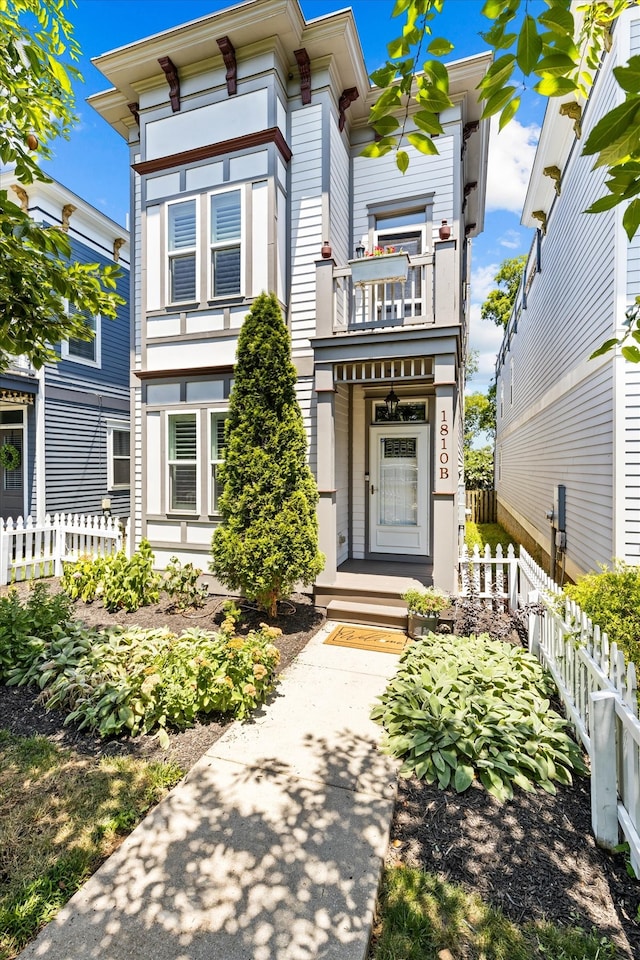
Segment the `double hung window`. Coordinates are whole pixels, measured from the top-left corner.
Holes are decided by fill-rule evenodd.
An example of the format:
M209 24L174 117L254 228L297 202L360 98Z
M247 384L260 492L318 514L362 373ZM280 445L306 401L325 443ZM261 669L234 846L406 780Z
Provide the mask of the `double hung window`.
M84 324L92 335L88 340L72 337L61 343L61 355L63 359L68 359L76 362L98 367L101 365L100 322L100 315L94 316L79 310L71 304L67 307L69 316L82 314Z
M186 302L194 302L197 298L197 228L196 199L168 204L168 224L167 233L168 239L169 299L171 303Z
M197 481L198 457L198 430L197 413L168 414L169 441L168 445L169 485L169 509L173 511L196 512L198 507L198 485Z
M121 488L128 488L130 484L130 434L129 423L114 422L108 423L108 485L110 489Z
M235 296L242 292L242 214L241 191L238 189L212 195L210 199L210 234L211 292L212 298Z
M219 499L221 491L218 476L219 467L224 459L226 446L225 431L225 424L228 414L224 412L212 412L210 416L210 513L219 513Z

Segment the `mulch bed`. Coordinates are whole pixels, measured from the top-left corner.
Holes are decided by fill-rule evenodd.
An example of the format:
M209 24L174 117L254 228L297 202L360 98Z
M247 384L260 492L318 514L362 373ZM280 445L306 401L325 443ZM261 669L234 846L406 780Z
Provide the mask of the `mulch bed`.
M516 921L541 919L595 929L612 938L625 958L640 957L640 926L634 919L640 903L640 882L627 876L623 854L607 854L596 847L591 834L589 780L577 777L572 787L559 787L556 797L540 791L530 795L517 790L515 798L502 806L475 783L463 796L411 779L400 781L388 858L389 864L401 863L429 870L478 894ZM37 702L37 691L0 686L0 727L25 735L39 734L91 756L128 754L151 759L170 759L187 770L229 726L229 719L217 716L188 730L171 734L169 748L162 750L156 737L121 738L105 741L63 725L63 714L45 711ZM171 612L166 602L134 612L111 615L98 605L75 604L75 615L91 626L106 626L114 623L133 624L147 628L165 626L176 632L196 626L212 630L220 623L223 598L210 598L205 609L185 615ZM298 595L280 606L278 618L271 622L284 632L277 642L281 653L280 671L287 667L324 621L308 596ZM258 626L265 615L246 607L241 633Z

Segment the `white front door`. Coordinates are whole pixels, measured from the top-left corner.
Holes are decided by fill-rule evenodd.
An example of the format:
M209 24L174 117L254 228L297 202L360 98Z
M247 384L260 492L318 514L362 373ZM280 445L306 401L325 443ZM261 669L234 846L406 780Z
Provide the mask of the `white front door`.
M370 552L426 555L428 551L428 473L429 425L403 424L370 426L370 479L369 484Z

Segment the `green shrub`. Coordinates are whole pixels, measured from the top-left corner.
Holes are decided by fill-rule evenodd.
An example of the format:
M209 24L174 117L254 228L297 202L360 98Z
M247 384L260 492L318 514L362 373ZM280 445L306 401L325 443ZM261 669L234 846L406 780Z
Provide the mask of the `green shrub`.
M153 569L155 557L148 542L143 539L134 555L129 559L123 551L112 555L94 558L80 558L77 562L65 564L64 572L61 582L62 588L72 600L80 599L88 603L98 598L110 613L122 609L132 612L143 606L158 602L161 578Z
M449 595L432 587L423 590L413 589L407 590L401 597L407 605L409 612L425 616L434 615L439 613L451 606L451 599Z
M206 585L199 584L199 579L202 573L201 569L195 568L192 563L182 564L177 556L173 556L167 565L163 581L163 588L172 601L172 608L182 612L189 609L202 607L208 594L208 589Z
M526 651L483 636L457 637L431 634L409 647L396 674L371 714L384 728L383 750L404 760L401 775L414 775L431 783L437 781L441 789L452 785L459 792L466 790L477 776L486 789L501 801L513 797L513 784L531 792L536 784L550 793L555 793L553 782L571 783L570 769L585 770L578 747L566 732L566 721L549 708L550 683L538 661Z
M7 596L0 599L0 682L6 681L10 671L20 665L29 664L40 648L50 640L56 627L70 619L71 600L64 593L50 594L48 586L44 581L37 581L32 588L23 605L16 589L10 590Z
M613 570L604 569L599 573L590 573L582 578L574 585L568 585L565 589L566 595L577 603L580 607L608 636L610 642L616 642L619 648L623 650L627 659L635 663L636 667L640 672L640 568L617 561Z

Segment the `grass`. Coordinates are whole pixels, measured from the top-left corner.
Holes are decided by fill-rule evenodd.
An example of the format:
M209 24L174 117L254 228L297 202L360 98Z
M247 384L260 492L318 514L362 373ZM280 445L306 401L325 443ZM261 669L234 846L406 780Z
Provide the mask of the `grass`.
M69 750L59 748L43 737L19 737L0 729L0 880L0 960L12 960L45 923L49 921L83 883L119 845L122 839L183 775L175 764L148 762L125 757L96 760L84 758Z
M589 933L577 928L562 928L549 924L528 922L520 926L507 919L502 912L487 905L476 895L467 894L461 887L444 882L437 877L419 870L400 866L385 869L379 907L379 918L371 960L437 960L447 949L453 957L468 960L539 960L546 957L555 960L614 960L616 953L612 943L595 932Z
M509 545L513 545L517 552L518 545L499 524L495 523L487 524L478 524L468 521L465 530L465 542L469 550L473 550L476 543L482 552L487 544L490 546L492 555L494 554L497 545L501 544L505 555Z

